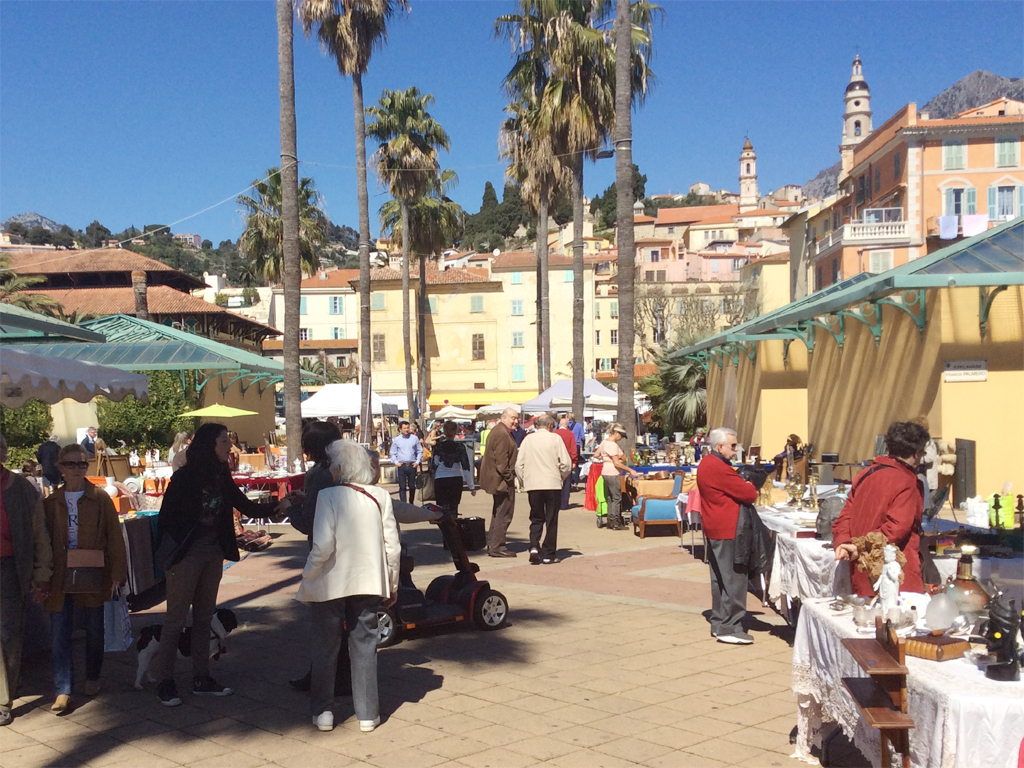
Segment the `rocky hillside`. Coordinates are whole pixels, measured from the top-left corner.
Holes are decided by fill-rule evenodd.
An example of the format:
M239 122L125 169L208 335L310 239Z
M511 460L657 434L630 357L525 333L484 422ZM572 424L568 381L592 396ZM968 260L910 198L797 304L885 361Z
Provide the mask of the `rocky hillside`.
M929 112L932 119L951 118L963 111L986 104L994 100L1005 96L1017 100L1024 101L1024 79L1005 78L984 70L978 70L963 78L919 108L919 111Z
M34 227L41 226L54 233L59 231L62 225L48 218L35 213L23 213L11 217L0 224L0 228L6 231L10 223L17 222L23 223L29 231Z
M998 98L1006 96L1018 100L1024 101L1024 78L1006 78L984 70L977 70L958 81L919 108L919 112L928 111L932 119L950 118L968 109L986 104ZM841 165L838 163L821 171L804 185L803 190L808 197L823 198L837 191L837 181Z

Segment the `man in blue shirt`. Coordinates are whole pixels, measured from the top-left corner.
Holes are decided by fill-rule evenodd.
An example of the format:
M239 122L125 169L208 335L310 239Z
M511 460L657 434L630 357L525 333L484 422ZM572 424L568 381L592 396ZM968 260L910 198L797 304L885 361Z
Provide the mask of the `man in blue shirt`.
M584 424L575 421L574 414L569 413L565 415L569 418L568 428L572 433L576 441L577 447L577 456L580 457L574 466L571 475L571 486L574 491L579 484L580 478L581 466L583 462L582 457L585 439Z
M413 503L415 495L417 468L422 462L423 450L418 437L410 432L410 425L408 421L401 421L400 426L400 433L392 442L390 452L390 458L396 468L400 502Z

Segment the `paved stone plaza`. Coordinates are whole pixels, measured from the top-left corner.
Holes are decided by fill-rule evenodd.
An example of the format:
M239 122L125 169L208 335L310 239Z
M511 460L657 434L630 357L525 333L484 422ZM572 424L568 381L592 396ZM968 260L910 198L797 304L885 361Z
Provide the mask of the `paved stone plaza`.
M236 690L230 698L183 697L183 705L170 710L159 705L153 685L143 692L134 690L135 651L106 655L101 695L92 700L76 696L77 710L59 719L50 713L49 659L44 655L28 661L15 723L0 731L0 764L5 768L73 766L209 766L213 768L365 766L412 768L440 765L505 768L539 765L586 768L593 766L797 766L788 737L797 715L790 689L791 632L780 617L749 598L754 646L728 646L711 639L706 615L711 599L706 566L693 559L674 536L655 533L642 540L629 533L597 530L593 515L580 507L561 513L559 565L530 566L525 555L503 561L474 554L483 576L509 599L512 620L504 630L486 633L471 629L414 636L379 654L382 725L373 734L360 733L348 698L338 699L336 730L324 734L311 726L307 695L293 691L286 683L308 667L308 610L293 599L307 549L304 537L285 526L269 551L251 555L225 572L219 603L236 611L241 625L229 638L229 652L211 667L215 678ZM435 527L421 524L402 530L417 564L413 579L422 590L434 576L454 570ZM512 550L525 551L528 508L520 495L509 539ZM465 494L462 514L489 517L490 499L481 492L475 499ZM164 605L133 615L136 628L160 622ZM187 662L178 661L179 689L190 672Z

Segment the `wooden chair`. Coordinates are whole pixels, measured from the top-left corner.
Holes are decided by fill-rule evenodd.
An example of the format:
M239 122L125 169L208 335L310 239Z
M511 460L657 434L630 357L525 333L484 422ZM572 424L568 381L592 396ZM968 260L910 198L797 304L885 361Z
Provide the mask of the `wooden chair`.
M675 528L676 536L681 536L681 527L675 511L675 503L682 490L685 474L676 472L674 476L672 491L668 495L656 496L642 496L637 499L637 504L632 507L632 521L634 529L634 535L638 534L641 539L645 537L645 528L649 525L671 525Z
M880 761L882 768L890 766L889 745L902 757L903 768L910 768L909 730L914 728L914 721L908 714L907 669L905 665L905 640L897 637L891 623L876 616L876 635L874 639L846 638L841 642L862 669L868 674L868 678L843 678L843 683L869 725L880 732Z

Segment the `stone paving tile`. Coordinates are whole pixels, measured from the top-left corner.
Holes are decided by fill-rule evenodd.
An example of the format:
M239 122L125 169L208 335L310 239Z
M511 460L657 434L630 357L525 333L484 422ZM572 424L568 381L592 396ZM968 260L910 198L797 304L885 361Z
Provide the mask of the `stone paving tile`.
M736 743L743 744L760 749L787 755L793 753L793 745L789 744L788 736L752 727L731 733L728 737L729 741Z
M353 764L355 760L345 760L345 757L337 752L310 744L302 744L292 753L275 758L274 763L285 768L332 768L332 766L343 766Z
M231 750L227 747L210 741L194 739L182 731L174 730L161 734L140 739L133 742L133 746L143 751L183 764L213 756L225 754Z
M243 752L231 752L188 763L188 768L259 768L267 763L262 759Z
M572 704L550 711L552 717L572 723L581 725L590 723L596 720L602 719L607 716L607 713L577 704Z
M500 725L494 724L469 732L467 735L476 740L496 746L502 747L512 743L526 739L531 738L531 734L506 725Z
M607 730L584 725L576 725L560 730L552 734L553 738L571 745L576 749L581 748L591 748L619 738L620 734L612 733Z
M417 748L413 747L369 758L364 761L379 768L431 768L447 761L444 757Z
M709 740L686 748L685 751L700 757L720 760L733 764L759 756L766 755L764 751L753 747L724 740ZM770 754L770 760L778 759L774 754Z
M625 716L617 715L600 720L591 722L590 726L594 728L606 730L610 733L616 734L622 736L637 736L655 727L655 723L646 720L642 720L629 716Z
M524 768L535 764L537 760L526 755L500 747L496 747L460 758L459 763L475 768Z
M446 759L453 760L487 750L491 745L466 736L450 736L424 744L421 749Z
M565 702L553 699L545 695L530 695L517 698L509 701L506 708L519 711L511 715L514 717L520 717L522 712L533 714L544 714L563 707Z
M594 747L594 750L599 752L635 762L640 762L655 758L670 752L671 748L632 736L628 736Z
M683 751L674 751L644 762L644 765L654 768L718 768L729 765L729 763Z
M644 731L642 735L643 740L677 750L689 747L711 738L707 735L692 732L669 726L659 726L659 727Z
M576 751L550 760L547 764L563 768L631 768L638 764L611 755L607 755L591 750L586 749Z
M551 735L572 725L568 722L553 718L546 714L521 714L513 722L516 729L527 733L533 736L544 736Z
M430 726L444 733L449 733L459 735L464 735L489 725L488 721L482 719L466 713L458 713L435 719Z
M532 736L522 741L514 742L507 744L507 748L533 758L540 763L574 751L578 748L560 740L544 736Z
M742 725L711 718L707 716L701 715L699 716L680 718L677 724L680 728L699 734L704 734L711 738L718 738L741 729Z
M104 768L175 768L181 764L161 757L147 754L143 762L135 758L129 758L125 760L110 764ZM48 767L49 768L59 768L58 766Z
M717 710L709 711L707 717L730 723L734 723L746 726L756 725L774 719L778 712L774 708L764 707L757 707L749 705L736 705Z

